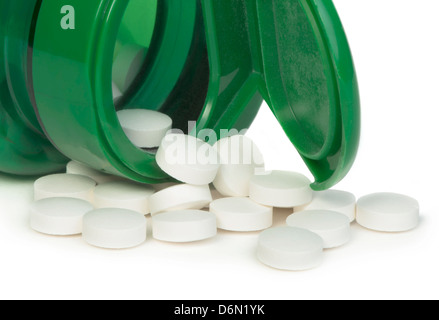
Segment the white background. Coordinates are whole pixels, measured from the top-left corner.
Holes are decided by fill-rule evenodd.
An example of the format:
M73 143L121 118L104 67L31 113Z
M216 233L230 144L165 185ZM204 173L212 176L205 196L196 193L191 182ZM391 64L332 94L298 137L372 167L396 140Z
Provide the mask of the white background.
M255 257L256 234L237 234L221 232L216 239L189 245L174 245L157 242L149 238L146 244L132 250L120 251L101 250L86 245L80 237L61 238L45 236L32 231L28 223L28 207L32 197L32 179L0 175L0 298L117 299L420 299L439 298L439 187L438 153L439 127L438 118L439 66L439 2L435 0L421 0L416 2L405 0L334 0L350 40L361 88L363 121L361 147L355 166L347 177L337 188L353 192L359 197L376 191L391 191L411 195L419 200L422 208L422 220L418 229L408 233L390 234L367 231L354 223L352 242L345 247L326 251L324 265L314 270L296 273L273 270L259 263ZM309 175L307 170L267 108L263 107L249 134L263 149L269 169L289 169ZM288 212L279 212L276 218L281 224Z

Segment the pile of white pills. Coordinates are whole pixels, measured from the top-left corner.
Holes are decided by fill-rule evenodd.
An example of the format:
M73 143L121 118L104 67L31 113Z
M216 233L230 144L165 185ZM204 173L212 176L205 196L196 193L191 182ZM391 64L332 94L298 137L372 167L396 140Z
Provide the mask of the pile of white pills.
M180 182L153 186L135 183L103 173L73 161L68 164L66 173L46 176L37 180L34 185L35 200L30 209L31 227L40 233L57 236L76 235L81 234L87 244L108 249L124 249L139 246L147 240L147 216L151 215L152 235L155 240L176 243L200 241L216 237L218 229L234 232L259 232L255 255L265 265L281 270L300 271L315 268L323 262L325 249L341 247L351 240L351 223L355 221L367 229L384 232L404 232L415 228L419 222L419 205L417 201L407 196L389 193L379 193L366 196L358 200L352 193L335 190L316 192L311 190L309 179L298 173L282 171L265 171L263 157L256 145L247 137L238 135L221 139L213 146L192 136L167 132L173 124L166 116L151 111L151 116L139 114L139 110L127 110L119 115L122 126L135 145L141 148L157 147L157 162L163 171ZM274 208L292 209L283 226L272 228ZM149 125L148 120L155 122L155 126ZM136 117L143 125L136 123Z

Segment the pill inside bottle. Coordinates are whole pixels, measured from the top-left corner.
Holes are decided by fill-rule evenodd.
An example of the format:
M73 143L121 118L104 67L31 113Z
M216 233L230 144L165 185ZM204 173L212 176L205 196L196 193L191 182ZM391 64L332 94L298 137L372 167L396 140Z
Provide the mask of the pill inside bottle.
M154 154L163 137L173 128L188 133L192 129L188 123L197 121L201 113L207 93L209 70L207 58L200 59L205 49L204 41L198 41L193 40L194 33L204 31L204 27L196 31L194 22L183 23L183 27L186 31L188 37L176 40L168 29L164 31L160 22L165 10L159 0L130 0L127 6L118 31L114 49L112 71L112 84L115 110L117 114L117 118L128 140L135 146L145 152ZM191 88L186 87L191 79Z

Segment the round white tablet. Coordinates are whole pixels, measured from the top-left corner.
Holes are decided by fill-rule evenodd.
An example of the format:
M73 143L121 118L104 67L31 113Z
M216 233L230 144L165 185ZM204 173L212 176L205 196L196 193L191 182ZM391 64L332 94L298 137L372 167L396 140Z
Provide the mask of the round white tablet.
M287 225L293 227L303 228L318 234L323 240L324 244L323 245L325 249L339 247L349 242L351 237L350 220L344 214L333 211L321 210L313 210L311 211L304 211L292 214L287 219Z
M411 230L417 227L419 223L420 210L418 201L410 197L404 195L392 193L376 193L360 198L357 204L357 222L364 227L372 230L386 232L402 232Z
M84 216L83 223L83 239L89 244L98 247L110 249L122 249L135 247L145 242L147 234L147 220L143 214L129 210L121 209L108 208L95 210L88 213Z
M136 146L140 148L153 148L158 147L167 133L172 127L172 119L167 115L157 111L142 109L125 109L117 112L119 121L125 133L131 142Z
M185 183L196 185L209 185L215 178L219 169L219 158L215 149L205 142L195 137L181 134L168 134L162 141L156 155L157 162L161 169L172 177Z
M127 181L119 181L117 182L112 182L99 185L94 189L94 204L96 208L117 208L135 211L145 215L149 213L149 197L155 193L155 189L150 186Z
M149 199L149 203L151 214L154 215L162 212L171 211L178 211L192 209L197 210L206 207L213 199L208 185L202 186L197 186L185 184L181 184L165 189L154 194Z
M278 227L269 229L262 232L259 237L257 254L260 261L269 266L277 269L293 271L301 271L311 269L319 266L323 260L323 240L316 234L308 230L285 226L287 227Z
M38 232L50 235L63 236L82 234L82 226L83 216L94 209L91 203L87 201L73 198L47 198L35 202L31 205L30 212L30 220L31 228Z
M90 167L79 162L73 160L68 163L66 167L66 172L67 174L71 174L82 175L90 178L97 182L99 184L105 183L116 180L120 180L121 178L116 176L105 173L94 169Z
M36 201L47 198L60 197L76 198L92 202L93 196L93 191L97 183L92 179L86 176L70 174L53 174L41 178L35 181L34 186L34 198Z
M249 182L258 168L264 169L264 162L262 154L258 148L251 139L241 135L237 135L231 137L225 138L218 141L214 147L217 151L220 157L221 166L213 183L216 189L225 196L236 197L248 197L249 193Z
M263 230L271 227L273 223L273 208L261 205L258 204L248 198L224 198L212 202L210 205L210 211L216 215L218 228L223 230L247 232Z
M282 171L274 171L263 174L254 175L250 181L250 198L256 202L264 205L282 208L290 208L304 205L311 202L313 194L310 185L310 180L304 176L298 173Z
M190 210L186 211L178 211L162 213L153 217L152 221L153 225L153 237L158 240L169 242L191 242L203 240L214 237L217 234L216 219L215 215L207 211Z
M297 212L307 210L327 210L334 211L345 214L349 219L352 223L355 219L356 215L356 197L351 193L343 191L335 190L328 190L322 191L314 192L312 201L308 204L304 206L294 208L294 211Z
M214 237L217 233L216 220L215 215L207 211L193 210L185 210L183 211L175 211L162 213L157 215L152 218L152 230L154 239L162 241L173 242L193 242L208 239Z

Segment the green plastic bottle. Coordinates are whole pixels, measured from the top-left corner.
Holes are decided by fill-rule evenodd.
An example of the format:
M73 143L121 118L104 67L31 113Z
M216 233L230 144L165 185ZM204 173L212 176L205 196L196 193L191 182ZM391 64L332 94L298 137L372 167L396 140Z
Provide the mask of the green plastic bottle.
M136 148L124 134L116 115L117 110L140 107L161 111L173 117L175 128L186 129L188 121L197 120L196 130L244 129L250 127L264 99L268 104L315 178L312 186L316 191L330 188L344 178L353 164L358 148L360 133L360 106L357 80L349 46L341 23L333 4L330 0L24 0L0 0L0 172L29 175L44 174L61 170L69 159L77 160L96 169L146 183L166 182L171 179L157 166L154 154ZM112 84L115 80L123 89L123 96L114 103Z

